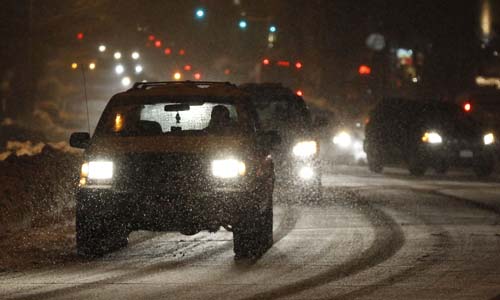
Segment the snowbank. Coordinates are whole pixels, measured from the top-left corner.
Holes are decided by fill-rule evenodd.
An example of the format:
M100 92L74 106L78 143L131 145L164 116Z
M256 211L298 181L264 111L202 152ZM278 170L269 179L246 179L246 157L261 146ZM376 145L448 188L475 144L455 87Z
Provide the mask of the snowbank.
M7 143L7 151L0 154L0 235L4 232L44 225L61 221L68 218L68 214L72 214L74 203L73 193L78 182L78 172L81 156L79 152L72 149L65 142L49 144L11 141Z

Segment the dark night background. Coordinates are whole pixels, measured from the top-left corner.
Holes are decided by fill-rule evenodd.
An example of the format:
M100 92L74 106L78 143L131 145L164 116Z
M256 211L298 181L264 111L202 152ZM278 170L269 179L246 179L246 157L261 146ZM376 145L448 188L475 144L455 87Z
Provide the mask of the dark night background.
M304 62L304 68L299 77L307 99L324 99L333 106L368 106L382 96L399 95L452 98L463 91L474 87L474 79L486 63L495 74L495 58L491 54L495 49L495 8L491 2L493 29L487 43L482 46L480 20L482 1L356 1L300 0L248 1L243 0L135 1L81 0L67 1L5 0L0 11L2 45L0 52L0 74L2 99L2 116L17 119L30 118L32 111L44 103L53 103L56 110L70 110L72 104L82 102L80 76L69 67L73 61L97 61L99 71L88 75L89 101L104 101L121 88L109 85L112 67L110 60L99 56L96 50L97 44L104 43L110 48L124 50L135 49L141 52L146 70L150 70L147 79L170 80L171 72L188 63L200 68L206 80L226 80L240 82L253 80L252 71L264 57ZM394 50L400 48L412 49L421 56L417 68L419 84L412 84L395 69L393 60ZM152 45L146 46L147 38L151 33L174 51L185 49L187 55L166 57ZM382 51L375 51L367 47L365 40L372 32L384 35L386 46ZM278 26L277 40L271 49L267 45L267 36L269 23ZM362 63L372 67L372 75L365 77L358 75L358 68ZM194 10L199 7L205 8L206 16L202 21L194 19ZM250 23L246 31L238 28L237 23L243 17ZM75 35L80 32L84 33L84 40L78 40Z

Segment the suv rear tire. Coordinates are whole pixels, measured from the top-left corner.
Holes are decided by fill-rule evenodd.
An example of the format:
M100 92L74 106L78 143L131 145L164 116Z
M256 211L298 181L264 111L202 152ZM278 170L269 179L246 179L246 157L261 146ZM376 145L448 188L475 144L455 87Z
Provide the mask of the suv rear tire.
M243 216L238 225L233 230L233 237L235 258L238 259L253 258L257 258L263 255L268 249L272 247L273 241L273 216L272 193L268 196L268 205L264 212L253 214Z
M384 167L381 159L379 154L377 154L377 152L372 150L368 150L370 151L367 151L367 159L368 167L371 172L378 173L382 173Z

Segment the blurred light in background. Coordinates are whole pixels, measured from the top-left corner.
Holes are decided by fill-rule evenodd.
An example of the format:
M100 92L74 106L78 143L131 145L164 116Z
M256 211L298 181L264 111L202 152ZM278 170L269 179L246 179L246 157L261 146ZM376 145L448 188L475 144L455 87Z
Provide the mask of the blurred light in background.
M175 72L173 76L173 77L175 80L179 80L183 77L182 76L180 72Z
M172 51L171 50L170 48L166 48L164 51L165 55L170 55Z
M248 25L246 20L240 20L238 24L239 28L242 29L246 29Z
M297 69L301 69L303 66L301 62L299 61L300 62L296 62L295 66Z
M136 65L135 68L135 72L136 74L140 74L143 70L143 67L140 65Z
M122 86L127 87L131 84L131 80L130 77L126 77L128 76L124 77L123 77L121 81Z
M297 96L302 97L303 95L303 94L302 90L297 90L296 93Z
M134 51L131 55L132 59L136 60L140 58L140 54L139 53L135 51L135 53Z
M115 72L117 75L121 75L125 70L126 69L122 66L124 65L118 64L120 65L116 65L115 68Z
M271 33L275 33L277 31L277 27L273 25L272 24L269 28L269 30Z
M179 55L183 56L184 54L185 56L185 50L184 49L180 49L179 51Z
M84 38L84 34L82 32L78 32L76 36L78 40L82 40Z
M185 65L184 68L185 71L191 71L192 68L191 65Z
M106 51L106 46L105 45L101 45L98 47L98 51L101 52L101 53Z
M114 54L114 58L118 60L121 59L122 55L121 52L115 52Z
M270 64L270 60L266 58L264 59L263 59L262 63L265 65L269 65Z
M205 15L205 13L204 9L200 8L196 10L195 15L197 19L203 19Z
M89 64L89 69L91 70L95 70L96 66L97 65L93 62Z
M196 80L200 80L201 78L201 74L198 72L194 74L195 81Z
M160 48L162 46L162 42L160 40L156 40L154 45L156 46L154 47Z
M149 35L148 38L149 41L154 41L156 39L154 35Z
M224 72L225 75L229 75L231 72L231 70L229 69L225 69Z

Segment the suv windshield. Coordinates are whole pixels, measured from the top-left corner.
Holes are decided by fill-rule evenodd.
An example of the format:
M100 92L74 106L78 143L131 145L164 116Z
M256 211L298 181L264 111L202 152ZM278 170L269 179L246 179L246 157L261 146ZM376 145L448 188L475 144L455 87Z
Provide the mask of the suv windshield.
M221 134L235 132L240 126L240 119L235 105L227 103L205 102L188 103L181 101L174 101L143 104L131 104L112 106L105 111L97 131L103 134L109 135L130 136L141 136L160 135L172 133L182 134L193 133L210 133Z

